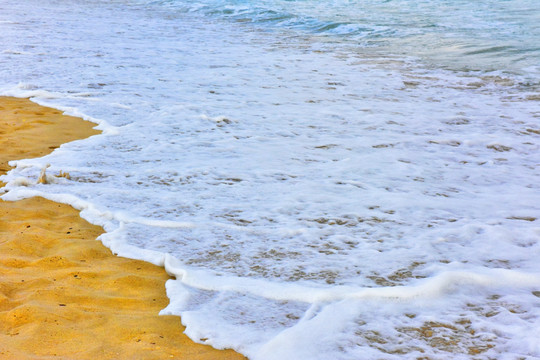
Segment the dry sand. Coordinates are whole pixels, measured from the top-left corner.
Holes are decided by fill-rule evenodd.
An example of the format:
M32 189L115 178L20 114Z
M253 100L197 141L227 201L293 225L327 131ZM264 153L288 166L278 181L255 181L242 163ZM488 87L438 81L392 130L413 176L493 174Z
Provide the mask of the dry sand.
M241 355L229 350L222 351L192 342L183 332L180 318L175 316L158 316L158 312L168 304L164 284L168 277L162 268L143 262L115 256L95 238L103 232L101 228L90 224L79 217L79 212L69 206L52 202L42 198L33 198L16 202L0 202L0 359L9 359L244 359ZM60 111L40 106L25 99L0 97L0 173L7 171L9 160L42 156L66 142L84 138L98 133L91 124L78 118L62 115Z

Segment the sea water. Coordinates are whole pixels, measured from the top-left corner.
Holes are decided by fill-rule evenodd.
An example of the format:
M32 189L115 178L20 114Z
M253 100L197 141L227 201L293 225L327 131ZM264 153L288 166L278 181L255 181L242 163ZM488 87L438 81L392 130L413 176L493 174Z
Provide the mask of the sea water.
M17 167L2 179L8 182L3 199L12 200L38 195L82 209L81 216L106 229L100 240L116 254L162 264L175 279L166 284L171 303L162 313L180 315L191 339L220 348L231 347L253 359L368 359L423 358L540 359L540 4L535 0L324 0L196 0L87 0L0 1L0 92L5 95L32 97L34 101L98 123L104 134L63 145L47 157L11 162ZM58 178L49 184L35 184L44 165L50 164L49 173L70 172L71 179Z

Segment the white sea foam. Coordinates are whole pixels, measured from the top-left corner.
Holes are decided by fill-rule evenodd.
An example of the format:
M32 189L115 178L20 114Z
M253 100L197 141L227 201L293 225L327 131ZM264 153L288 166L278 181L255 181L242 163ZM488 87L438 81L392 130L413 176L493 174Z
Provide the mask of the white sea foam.
M59 106L58 104L49 102L49 101L54 99L65 98L65 95L40 89L37 89L35 85L23 83L19 83L16 87L4 89L0 90L4 96L9 96L21 98L29 98L40 105L50 107L54 107L59 110L63 111L65 115L75 116L94 123L99 124L95 128L102 131L104 135L114 135L118 134L117 128L107 123L107 121L98 119L84 114L74 107Z
M517 23L505 21L503 8L464 11L476 31L468 36L460 23L439 14L434 6L424 14L408 2L392 2L401 10L427 17L403 19L381 2L367 2L363 11L347 3L265 1L258 3L202 2L88 1L65 4L44 0L54 11L27 11L45 3L8 1L0 6L0 33L8 45L0 51L1 94L24 97L96 123L105 135L65 144L44 158L12 161L3 200L38 196L73 205L89 221L107 230L99 239L116 254L157 263L177 279L166 282L171 304L161 313L181 315L190 338L219 348L232 347L254 359L366 359L416 357L467 359L473 351L478 358L539 357L540 292L540 227L538 73L533 50L522 52L523 59L515 62L511 53L488 48L494 29L512 29L530 16L517 10L535 5L526 0L518 0L510 13ZM41 168L50 163L49 172L69 172L72 179L49 184L36 184ZM458 62L448 66L457 55L478 63L474 71ZM495 52L500 67L483 66ZM493 15L492 20L477 17L482 12ZM359 21L372 10L374 18ZM539 29L529 23L532 35ZM446 38L437 37L444 28Z

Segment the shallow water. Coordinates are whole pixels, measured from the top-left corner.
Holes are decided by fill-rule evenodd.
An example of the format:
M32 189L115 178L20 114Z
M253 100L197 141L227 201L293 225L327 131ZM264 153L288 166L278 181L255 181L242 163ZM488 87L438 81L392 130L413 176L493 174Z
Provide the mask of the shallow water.
M540 357L539 255L539 94L538 5L532 1L419 1L330 1L236 1L157 1L79 1L72 3L49 1L0 4L0 92L31 97L36 101L100 123L105 135L64 145L46 158L21 161L5 179L10 181L6 200L37 194L81 208L84 217L108 230L101 240L116 253L161 264L178 279L167 284L171 305L163 312L180 314L192 339L219 347L232 347L254 359L334 359L419 357L444 358ZM26 180L35 181L45 163L51 163L51 172L68 171L72 180L59 179L57 184L25 186Z

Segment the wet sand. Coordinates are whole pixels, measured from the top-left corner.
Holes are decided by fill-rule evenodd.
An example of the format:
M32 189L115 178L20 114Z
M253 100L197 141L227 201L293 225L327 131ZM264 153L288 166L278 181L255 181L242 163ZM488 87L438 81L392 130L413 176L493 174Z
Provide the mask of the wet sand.
M168 304L164 284L169 277L162 268L140 261L115 256L95 238L103 232L102 228L90 224L79 217L78 211L69 206L52 202L41 197L14 202L0 201L0 359L217 359L245 359L231 350L219 350L192 342L183 332L180 318L175 316L158 316L159 311ZM8 160L43 156L64 143L100 133L91 128L96 125L74 117L62 115L60 111L40 106L25 99L0 97L0 175L9 170Z

